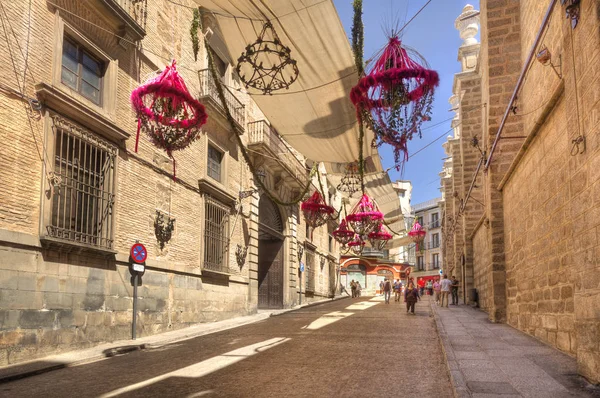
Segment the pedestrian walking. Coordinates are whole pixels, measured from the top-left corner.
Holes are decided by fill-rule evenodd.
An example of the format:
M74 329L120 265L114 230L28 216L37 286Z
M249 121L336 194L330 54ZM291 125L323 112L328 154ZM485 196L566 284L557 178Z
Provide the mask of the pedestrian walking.
M448 303L452 282L448 279L446 274L444 274L441 283L441 307L444 307L444 301L445 303L445 307L448 308Z
M352 298L358 297L356 295L357 286L354 280L352 280L350 284L352 294Z
M439 280L437 280L433 283L434 297L435 302L438 306L440 304L440 300L441 286Z
M383 293L384 281L380 281L379 285L380 289L380 291L381 295L385 294Z
M359 281L356 281L356 291L357 297L361 297L361 293L362 287Z
M401 301L400 300L402 288L402 284L400 280L396 280L393 287L394 288L395 302Z
M416 288L412 282L410 282L404 293L404 299L406 303L407 309L407 315L409 312L413 315L415 315L415 306L416 302L420 299L419 289Z
M383 287L385 303L388 304L391 296L392 286L391 281L386 278L385 277Z
M460 286L460 282L458 281L454 275L453 275L451 280L452 284L451 287L452 301L452 305L458 305L458 290Z

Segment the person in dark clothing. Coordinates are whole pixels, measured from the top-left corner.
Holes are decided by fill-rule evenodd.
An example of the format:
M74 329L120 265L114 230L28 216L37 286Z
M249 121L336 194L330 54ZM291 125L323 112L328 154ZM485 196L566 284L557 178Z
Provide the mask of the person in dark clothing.
M404 296L407 307L407 313L411 312L414 316L415 314L415 304L420 298L419 289L416 288L412 282L411 281L405 291Z
M452 282L451 288L452 300L452 305L459 305L458 290L460 286L460 282L457 280L455 276L452 276L451 282Z

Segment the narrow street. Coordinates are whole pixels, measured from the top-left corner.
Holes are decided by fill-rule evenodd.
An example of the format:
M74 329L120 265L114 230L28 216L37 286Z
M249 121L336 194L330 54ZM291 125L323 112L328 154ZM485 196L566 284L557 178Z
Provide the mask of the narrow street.
M353 299L349 298L290 312L249 325L156 348L138 351L75 367L63 369L4 384L0 388L0 395L8 397L116 397L198 397L202 396L227 397L312 397L419 396L452 397L452 391L438 336L427 298L418 304L416 316L406 315L404 303L385 304L381 297Z

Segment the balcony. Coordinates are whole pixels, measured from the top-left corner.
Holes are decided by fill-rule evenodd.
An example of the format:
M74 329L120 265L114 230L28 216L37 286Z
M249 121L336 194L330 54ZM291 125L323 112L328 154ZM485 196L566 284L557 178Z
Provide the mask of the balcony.
M440 247L440 242L438 241L434 241L432 242L427 242L426 248L429 250L431 249L435 249Z
M199 100L205 105L211 107L213 111L215 111L222 116L222 122L228 123L222 103L219 97L216 84L209 69L203 69L198 72L200 88ZM239 130L238 133L243 135L245 128L245 123L246 119L245 110L245 106L228 87L223 86L227 106ZM229 128L228 124L226 127Z
M132 41L138 41L143 39L146 35L147 0L98 0L109 12L114 22L120 26L123 31L121 34L126 39ZM124 47L129 43L123 42Z
M305 187L308 182L308 174L305 166L301 163L275 130L264 120L252 122L247 125L249 136L248 146L256 157L257 155L261 157L261 162L266 165L272 170L274 175L281 175L284 181L290 184L295 190L299 190ZM279 184L276 180L275 185Z

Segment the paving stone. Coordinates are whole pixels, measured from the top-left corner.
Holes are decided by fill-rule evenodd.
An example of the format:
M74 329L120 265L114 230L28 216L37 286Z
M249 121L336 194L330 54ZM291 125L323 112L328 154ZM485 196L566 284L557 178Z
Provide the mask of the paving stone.
M490 360L484 359L459 359L461 360L457 360L458 365L461 369L468 368L496 368L495 362Z
M480 351L462 351L460 352L456 352L454 353L457 360L466 359L487 359L489 358L486 352Z
M458 352L478 352L481 350L480 347L471 345L454 345L453 343L452 347L455 352L455 354Z
M467 386L462 372L458 370L451 370L450 372L452 380L453 385L458 388L463 388Z
M473 393L470 397L477 398L521 398L522 396L523 395L517 394L503 394L483 393Z
M467 383L474 381L485 382L508 382L508 381L501 371L497 368L463 368L462 371L464 376Z
M504 382L485 382L469 381L466 386L474 393L499 394L512 394L518 396L518 392L510 383Z

